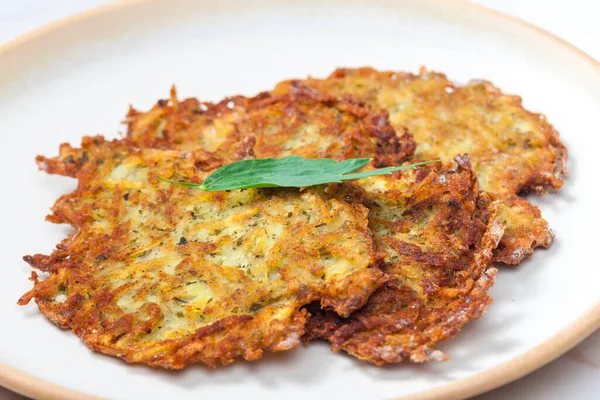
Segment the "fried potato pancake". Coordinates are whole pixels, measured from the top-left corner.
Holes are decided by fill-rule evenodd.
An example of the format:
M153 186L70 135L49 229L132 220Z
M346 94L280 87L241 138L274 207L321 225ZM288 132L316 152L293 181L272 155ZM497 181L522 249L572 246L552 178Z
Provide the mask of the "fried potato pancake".
M274 95L294 92L298 86L305 92L307 86L313 88L317 93L341 97L351 95L371 105L388 111L391 124L399 131L409 130L417 144L415 158L424 160L440 158L450 160L457 154L468 154L478 177L481 188L495 199L505 199L505 215L517 201L518 207L510 218L512 226L507 229L501 245L502 253L497 253L496 260L516 265L537 246L549 246L552 235L537 209L524 201L515 200L515 195L531 191L542 193L562 187L567 152L556 131L542 115L529 112L523 108L519 97L504 94L489 82L481 81L472 82L464 86L456 86L442 74L423 70L417 75L398 72L380 72L371 68L339 69L326 79L293 80L280 83L273 91Z
M441 157L448 161L458 154L468 154L483 190L496 197L501 197L527 191L545 192L548 188L557 189L562 186L565 167L566 150L560 141L557 132L542 115L529 112L523 108L519 97L504 94L489 82L476 81L463 86L456 86L442 74L424 70L418 75L396 72L380 72L370 68L340 69L324 80L312 79L283 82L273 91L275 95L294 92L297 85L305 93L307 85L319 93L340 97L349 94L367 103L388 110L391 124L396 128L407 129L413 135L417 145L415 156L422 159L433 159Z
M213 168L246 158L264 158L297 155L309 158L332 158L338 160L361 157L374 158L375 167L399 164L414 152L415 145L410 134L398 135L389 122L386 110L373 111L370 107L351 98L341 99L316 93L299 85L294 92L277 96L266 93L250 98L239 96L226 99L217 104L203 103L194 98L178 101L173 89L170 101L159 101L149 112L143 113L131 109L126 119L129 140L143 147L174 149L185 151L201 151L205 166Z
M33 267L49 275L43 280L32 272L34 288L20 299L22 306L34 298L42 313L59 327L72 330L90 348L131 362L176 369L201 361L213 367L219 362L226 364L241 356L249 361L261 357L263 350L278 351L290 349L299 343L308 315L301 307L314 301L344 317L362 306L381 282L382 272L373 266L377 261L372 236L368 229L367 210L362 204L350 204L324 192L324 187L301 189L250 189L211 193L158 180L156 176L185 181L200 181L206 176L196 155L173 150L139 149L126 140L107 142L100 137L84 139L81 150L63 145L62 157L39 160L41 168L78 177L78 188L57 201L48 219L53 222L71 224L76 231L61 243L51 255L24 256Z
M492 253L503 234L503 226L492 212L497 203L491 203L487 195L479 191L476 176L469 164L468 157L456 157L457 165L454 169L424 168L414 171L404 171L394 177L378 177L341 186L350 201L369 206L369 226L374 235L377 251L383 253L384 261L381 267L386 276L386 282L371 297L366 305L347 318L311 306L312 316L304 339L324 338L330 341L334 351L344 350L352 355L379 365L407 360L415 362L447 359L446 355L434 348L438 342L456 335L469 320L479 318L491 301L487 291L494 281L496 270L491 264Z

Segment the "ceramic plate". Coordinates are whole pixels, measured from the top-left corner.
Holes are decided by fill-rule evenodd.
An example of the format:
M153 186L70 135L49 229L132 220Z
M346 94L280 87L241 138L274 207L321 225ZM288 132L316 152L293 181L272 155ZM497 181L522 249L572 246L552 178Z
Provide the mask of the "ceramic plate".
M600 108L600 67L587 56L544 32L482 8L453 1L332 0L278 1L171 1L146 0L122 2L57 23L0 48L0 164L2 172L2 219L0 263L0 383L20 392L39 398L81 398L85 395L119 399L183 399L247 397L266 399L293 398L323 398L464 397L488 390L532 371L576 344L600 325L600 275L596 242L600 215L597 210L598 112ZM460 84L479 77L491 80L506 92L522 95L526 108L544 113L560 132L569 150L569 177L559 194L533 198L556 233L556 241L548 251L540 251L517 268L501 268L491 295L496 300L482 319L469 324L462 334L440 346L452 359L444 363L406 364L378 368L341 354L330 353L325 343L316 343L290 351L266 356L256 363L240 362L213 371L196 365L178 373L128 364L90 351L76 337L51 325L33 306L17 307L16 300L31 287L29 267L20 259L25 254L48 253L70 230L43 221L56 197L75 188L75 180L39 173L33 160L36 154L55 155L60 142L78 143L82 135L100 133L113 138L125 129L120 123L130 103L143 110L168 94L171 85L176 83L182 96L197 96L210 101L232 94L250 95L269 88L282 79L311 75L322 77L341 66L353 67L366 65L382 69L415 71L422 65L444 72Z

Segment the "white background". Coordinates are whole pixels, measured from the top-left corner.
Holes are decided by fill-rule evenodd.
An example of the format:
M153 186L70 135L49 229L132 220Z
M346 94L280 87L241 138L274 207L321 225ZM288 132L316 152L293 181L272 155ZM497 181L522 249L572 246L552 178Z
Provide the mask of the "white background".
M541 399L556 400L568 398L579 400L594 400L600 398L600 332L596 332L584 342L551 364L518 381L477 398L478 400L523 399ZM597 21L600 10L600 2L593 0L476 0L475 2L525 20L556 35L580 48L600 61L600 26ZM100 5L111 2L108 0L0 0L0 45L36 28L63 17ZM0 387L0 399L15 400L25 399Z

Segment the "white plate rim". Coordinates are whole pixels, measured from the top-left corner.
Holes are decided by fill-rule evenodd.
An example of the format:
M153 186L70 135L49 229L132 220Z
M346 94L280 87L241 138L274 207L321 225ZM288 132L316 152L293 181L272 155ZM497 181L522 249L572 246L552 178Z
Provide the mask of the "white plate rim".
M600 328L600 301L564 329L545 341L502 364L465 378L431 389L396 398L406 400L462 399L477 395L499 387L518 379L542 367L565 353ZM98 397L83 393L40 379L0 361L0 385L25 396L43 400L94 400ZM534 35L547 39L571 53L574 58L600 72L600 62L580 49L555 35L520 19L480 5L460 0L426 0L433 3L444 3L457 9L468 8L473 11L508 23L517 24ZM71 24L115 12L125 8L153 0L120 0L75 14L40 27L0 46L0 57L45 35Z

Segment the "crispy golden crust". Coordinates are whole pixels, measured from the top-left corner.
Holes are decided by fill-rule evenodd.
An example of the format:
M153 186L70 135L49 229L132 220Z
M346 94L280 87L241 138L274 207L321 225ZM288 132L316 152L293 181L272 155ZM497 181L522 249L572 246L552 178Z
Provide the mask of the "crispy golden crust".
M311 79L282 82L272 93L276 95L295 92L296 87L310 87L318 93L342 97L351 95L375 107L381 107L389 112L392 125L398 130L409 130L417 144L415 155L418 159L451 159L457 154L467 153L477 174L481 188L495 199L506 199L507 208L514 200L514 195L532 191L543 193L550 189L558 189L563 185L567 152L556 131L542 115L529 112L523 108L519 97L504 94L489 82L482 81L472 82L464 86L456 86L442 74L423 70L418 75L396 72L380 72L370 68L336 70L327 80ZM535 246L548 246L551 235L546 223L539 214L524 211L525 203L521 200L512 219L513 226L507 229L502 245L503 253L497 253L496 261L518 264L524 257L532 253ZM523 247L527 241L531 248ZM506 253L513 254L508 260Z
M75 173L79 181L77 190L60 198L54 206L50 221L71 224L76 231L61 243L51 255L26 256L24 260L50 276L43 281L33 274L34 288L20 299L20 305L35 299L41 312L61 328L70 329L92 349L133 362L178 369L199 360L213 367L218 362L226 364L241 356L248 360L258 359L264 350L279 351L295 347L303 333L307 315L302 306L316 300L324 307L346 316L363 305L371 293L380 285L382 271L371 267L377 259L368 225L366 208L359 204L349 204L324 193L322 187L307 189L253 189L211 193L159 181L156 176L195 182L205 176L194 155L170 150L136 148L126 141L105 142L101 137L84 139L82 149L68 149L73 163L61 158L41 161L51 171Z
M550 229L548 223L542 218L539 208L533 205L526 200L516 195L497 201L496 214L505 228L505 234L499 244L494 254L494 261L501 262L512 265L518 265L523 259L533 253L534 248L539 247L549 248L553 240L554 235Z
M366 204L369 208L369 219L377 250L385 255L382 267L387 280L370 298L367 305L347 318L342 318L334 313L310 308L312 315L304 339L324 338L330 341L334 351L344 350L357 357L379 365L407 360L415 362L446 359L445 355L434 348L438 342L456 335L469 320L479 318L492 299L485 293L493 283L496 270L491 265L492 252L503 234L503 227L493 213L496 203L490 204L486 194L479 192L476 177L465 157L457 157L458 167L452 170L436 170L426 173L425 169L404 173L401 177L372 179L365 185L352 184L350 199Z
M415 145L412 137L402 131L402 135L396 135L387 118L387 111L382 110L375 112L369 107L351 98L342 99L318 94L299 85L294 92L277 96L265 92L251 99L239 96L226 99L217 104L201 103L195 98L178 101L173 90L170 101L160 101L146 114L131 109L127 118L129 140L143 147L150 147L202 152L206 165L212 168L245 158L263 158L296 155L312 158L328 157L338 160L359 157L372 157L376 166L397 165L414 152Z

